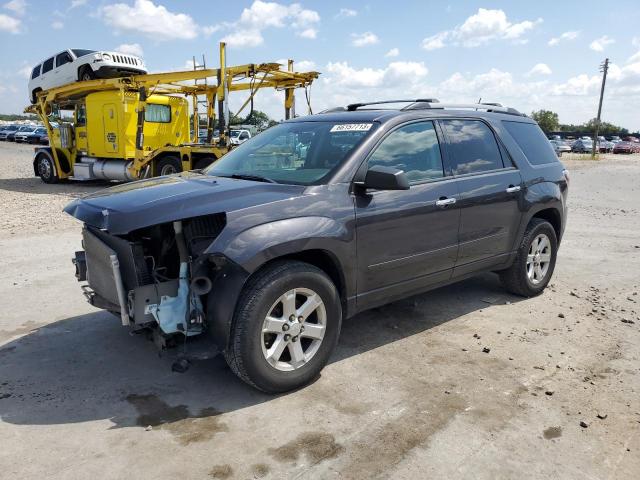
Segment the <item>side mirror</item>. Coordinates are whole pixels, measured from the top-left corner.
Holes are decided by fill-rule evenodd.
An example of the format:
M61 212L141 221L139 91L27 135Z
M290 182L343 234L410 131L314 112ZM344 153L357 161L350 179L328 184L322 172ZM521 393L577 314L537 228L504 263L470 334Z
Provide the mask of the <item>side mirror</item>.
M386 190L407 190L410 188L408 179L403 171L395 168L378 165L374 165L369 168L366 174L363 186L367 189Z

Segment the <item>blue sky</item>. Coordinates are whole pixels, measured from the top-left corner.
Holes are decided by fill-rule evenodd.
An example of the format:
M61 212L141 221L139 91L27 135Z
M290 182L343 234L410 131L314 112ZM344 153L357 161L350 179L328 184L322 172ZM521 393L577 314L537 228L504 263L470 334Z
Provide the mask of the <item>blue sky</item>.
M323 73L312 89L312 103L316 110L349 102L389 98L433 97L452 102L497 101L525 112L542 108L557 111L563 123L581 123L595 116L600 83L599 64L608 56L612 61L602 119L640 131L640 6L636 0L620 0L610 7L593 1L480 2L384 1L245 1L107 0L0 0L0 113L20 112L27 102L27 74L29 67L59 50L70 47L142 53L151 71L183 69L192 56L206 54L208 66L217 66L217 42L224 38L229 44L229 64L296 59L298 69L313 69ZM277 119L282 118L281 93L261 91L255 105ZM298 114L306 111L299 93ZM237 105L244 100L237 96L231 103Z

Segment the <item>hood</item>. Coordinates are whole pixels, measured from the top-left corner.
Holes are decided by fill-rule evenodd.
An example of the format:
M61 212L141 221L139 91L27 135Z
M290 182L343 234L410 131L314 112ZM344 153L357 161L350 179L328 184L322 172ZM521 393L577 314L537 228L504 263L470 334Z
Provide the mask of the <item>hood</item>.
M94 193L72 202L65 207L64 211L85 223L113 234L124 234L140 228L182 219L223 212L227 213L255 206L289 199L302 195L305 187L301 186L277 184L209 176L192 172L137 181L116 186Z

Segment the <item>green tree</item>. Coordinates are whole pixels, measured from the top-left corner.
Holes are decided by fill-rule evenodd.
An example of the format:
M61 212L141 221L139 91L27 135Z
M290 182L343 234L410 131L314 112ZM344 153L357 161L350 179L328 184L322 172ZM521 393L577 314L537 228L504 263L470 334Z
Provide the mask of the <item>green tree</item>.
M542 130L547 133L558 130L559 126L559 121L558 114L554 112L547 110L540 110L532 112L531 116L539 125Z

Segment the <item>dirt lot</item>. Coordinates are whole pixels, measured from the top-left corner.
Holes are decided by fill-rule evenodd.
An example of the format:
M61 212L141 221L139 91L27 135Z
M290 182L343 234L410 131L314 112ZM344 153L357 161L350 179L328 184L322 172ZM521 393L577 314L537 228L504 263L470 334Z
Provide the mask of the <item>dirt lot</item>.
M494 275L489 274L360 315L344 324L339 349L319 380L300 391L276 397L260 394L236 380L221 358L199 363L184 374L171 373L169 356L159 358L152 344L121 327L117 318L86 305L75 280L70 258L79 245L80 224L60 211L71 198L99 187L74 184L48 187L32 176L29 147L1 142L0 147L0 251L4 255L0 283L0 477L27 479L62 478L68 479L340 478L345 479L498 478L640 479L640 156L611 156L600 161L568 160L571 173L570 218L551 287L541 297L526 300L505 294Z

